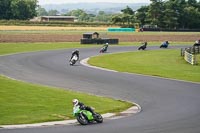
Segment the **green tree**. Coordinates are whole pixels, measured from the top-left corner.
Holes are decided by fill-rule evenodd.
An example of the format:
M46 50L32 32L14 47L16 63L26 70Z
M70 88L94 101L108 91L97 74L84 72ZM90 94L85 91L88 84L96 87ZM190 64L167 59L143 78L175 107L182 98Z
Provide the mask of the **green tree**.
M197 1L195 0L188 0L187 2L189 6L191 6L195 7L197 5Z
M145 8L143 7L137 10L136 17L138 21L142 24L147 24L156 25L161 28L174 29L196 28L200 28L199 24L200 22L200 0L198 3L197 0L151 0L151 4Z
M107 14L103 11L99 11L97 15L96 14L96 19L95 20L99 22L107 22L111 21L111 17L110 16L112 15L108 14Z
M134 15L134 11L128 6L126 8L121 10L122 13L125 14Z
M37 1L35 0L12 0L11 4L11 8L13 19L17 19L24 20L32 18L35 16L36 16L37 12L36 13Z
M85 11L81 9L76 9L78 10L73 10L66 14L66 15L71 16L76 16L78 19L78 21L83 21L87 22L90 21L90 15L85 12Z
M111 21L113 24L117 24L121 25L122 21L122 19L121 14L116 14L111 17Z
M142 7L138 9L135 15L136 15L136 19L139 21L140 25L145 25L147 18L147 11L149 10L148 6L142 6Z
M123 27L134 27L135 19L135 13L131 8L127 6L125 9L121 10L122 14L121 13L118 17L117 15L113 16L111 20L113 24L114 22L114 24L121 23L119 24Z
M200 28L199 23L200 25L200 13L197 8L190 6L189 7L185 7L184 10L186 12L187 20L190 20L185 22L186 25L184 25L188 28L193 28L191 29L196 28Z
M40 5L37 10L37 16L47 16L48 14L48 12L44 9L46 8L42 8Z
M11 0L0 0L0 19L11 19L12 18L12 14L10 6L11 4Z
M89 20L89 16L86 12L82 12L79 17L79 21L88 22Z
M169 29L177 29L178 23L177 21L178 19L176 15L176 12L174 10L170 9L167 9L164 11L163 22L161 22L161 27Z
M162 21L163 11L164 7L163 9L163 4L162 0L149 0L152 2L149 6L148 15L147 15L149 20L146 20L152 22L149 24L160 26Z
M164 6L163 15L163 23L162 21L160 26L163 28L172 29L177 29L178 25L178 11L177 7L176 2L172 0L173 1L169 1L165 2Z
M60 13L56 10L49 10L48 12L48 16L55 16L59 14Z

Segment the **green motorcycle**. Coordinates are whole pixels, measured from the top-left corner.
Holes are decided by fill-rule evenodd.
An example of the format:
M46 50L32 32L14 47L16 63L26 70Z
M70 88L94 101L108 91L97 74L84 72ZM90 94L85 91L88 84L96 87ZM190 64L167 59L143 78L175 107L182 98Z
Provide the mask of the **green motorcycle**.
M94 117L91 112L86 110L81 110L79 106L75 107L74 106L73 113L73 114L76 118L78 122L82 125L86 125L90 123L97 122L97 123L101 123L103 122L103 118L99 113L95 113Z

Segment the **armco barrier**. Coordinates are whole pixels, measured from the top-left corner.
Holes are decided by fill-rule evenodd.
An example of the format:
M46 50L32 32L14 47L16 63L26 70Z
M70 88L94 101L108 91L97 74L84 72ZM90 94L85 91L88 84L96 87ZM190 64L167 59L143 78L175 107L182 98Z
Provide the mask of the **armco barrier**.
M119 43L119 39L113 39L105 38L101 38L95 39L97 38L93 39L82 38L81 41L80 39L81 44L107 44L105 43L114 44L118 44Z

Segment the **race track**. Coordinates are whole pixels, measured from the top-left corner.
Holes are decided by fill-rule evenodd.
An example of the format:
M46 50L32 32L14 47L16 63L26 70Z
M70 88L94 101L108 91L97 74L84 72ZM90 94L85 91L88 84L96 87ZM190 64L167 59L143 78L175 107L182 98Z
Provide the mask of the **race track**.
M87 126L73 125L61 125L45 127L18 129L0 129L0 133L200 133L200 84L188 82L146 76L131 74L105 71L91 68L84 66L79 63L74 66L69 66L68 61L72 50L66 50L61 50L37 52L17 54L14 55L0 56L0 73L9 77L29 82L71 89L73 90L86 92L98 95L106 96L129 101L135 102L142 107L142 111L139 113L129 117L111 120L107 119L101 124L96 124ZM86 48L84 49L79 49L81 59L99 54L99 48ZM109 53L128 51L137 49L137 47L130 46L128 47L109 47ZM158 48L156 47L148 47L148 50Z

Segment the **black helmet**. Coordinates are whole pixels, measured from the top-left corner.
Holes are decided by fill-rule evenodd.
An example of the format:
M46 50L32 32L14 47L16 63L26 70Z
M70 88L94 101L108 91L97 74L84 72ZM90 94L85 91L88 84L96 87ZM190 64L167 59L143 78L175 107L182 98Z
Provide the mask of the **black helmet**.
M79 53L79 50L77 49L74 51Z

